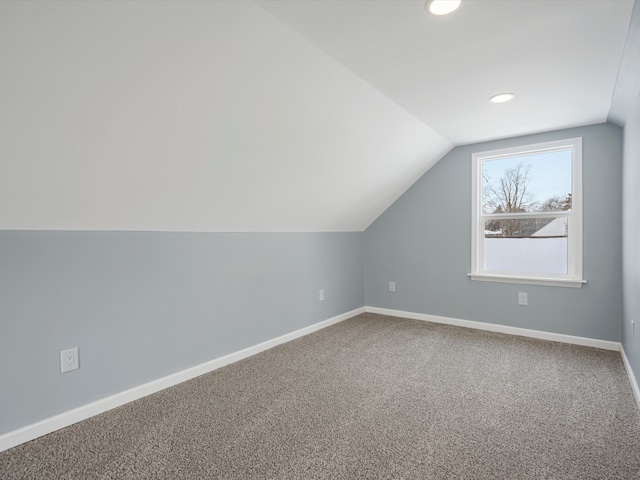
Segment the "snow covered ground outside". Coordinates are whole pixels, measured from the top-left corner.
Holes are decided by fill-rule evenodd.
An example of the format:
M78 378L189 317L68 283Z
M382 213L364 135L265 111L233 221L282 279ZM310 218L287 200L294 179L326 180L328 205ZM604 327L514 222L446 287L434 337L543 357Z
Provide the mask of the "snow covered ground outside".
M557 237L555 238L485 238L485 271L511 271L533 273L567 274L567 237Z

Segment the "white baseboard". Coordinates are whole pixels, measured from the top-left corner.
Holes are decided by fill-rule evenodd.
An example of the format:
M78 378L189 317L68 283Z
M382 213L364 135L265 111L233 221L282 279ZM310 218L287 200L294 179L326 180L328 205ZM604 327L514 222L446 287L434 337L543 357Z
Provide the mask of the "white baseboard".
M16 430L0 435L0 452L99 414L109 410L212 371L300 337L307 335L321 329L348 319L364 312L366 308L362 307L318 323L244 349L161 378L62 413Z
M636 401L636 402L640 410L640 389L637 381L635 376L622 345L621 344L620 350L623 363L627 372Z
M617 342L561 334L535 330L474 321L410 312L366 306L366 312L438 323L508 334L559 342L592 347L609 350L619 351L621 344Z

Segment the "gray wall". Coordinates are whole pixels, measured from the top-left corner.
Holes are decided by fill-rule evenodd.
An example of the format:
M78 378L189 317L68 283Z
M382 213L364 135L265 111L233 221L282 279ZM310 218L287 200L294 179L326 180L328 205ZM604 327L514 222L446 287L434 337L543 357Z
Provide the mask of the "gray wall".
M457 147L436 164L365 231L365 297L367 305L533 329L614 341L620 341L622 312L621 241L622 130L610 123ZM583 136L584 252L584 278L589 282L580 289L571 288L482 282L470 280L467 276L471 266L471 154L477 152L573 137ZM517 306L517 292L528 292L528 307ZM388 281L396 281L396 294L388 291Z
M0 231L0 389L0 434L121 391L364 306L362 233L177 233ZM59 373L59 350L78 346L81 369L63 375ZM325 288L326 301L318 302L318 289Z
M633 107L624 129L623 193L623 276L624 298L624 319L622 331L622 341L625 352L639 384L640 384L640 186L640 96L638 96ZM635 321L635 339L632 333L631 320Z

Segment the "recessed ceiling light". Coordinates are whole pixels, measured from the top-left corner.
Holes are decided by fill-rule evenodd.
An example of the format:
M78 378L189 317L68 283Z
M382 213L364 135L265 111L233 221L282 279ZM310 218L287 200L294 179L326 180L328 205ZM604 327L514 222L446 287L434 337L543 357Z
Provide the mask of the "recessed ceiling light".
M503 103L508 102L514 99L515 95L511 93L501 93L493 96L488 100L492 103Z
M461 5L461 0L430 0L427 4L429 10L432 14L437 15L445 15L450 13L457 9Z

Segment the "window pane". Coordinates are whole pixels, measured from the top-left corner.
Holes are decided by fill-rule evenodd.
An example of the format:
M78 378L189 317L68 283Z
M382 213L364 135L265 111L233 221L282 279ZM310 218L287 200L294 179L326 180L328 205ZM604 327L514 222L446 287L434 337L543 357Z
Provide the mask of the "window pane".
M567 274L568 266L567 216L552 218L500 219L485 220L484 251L484 271L503 271L525 273L538 273Z
M483 160L481 164L482 184L482 207L484 213L504 213L569 210L571 206L572 150L562 150L549 152L521 155L510 157Z

